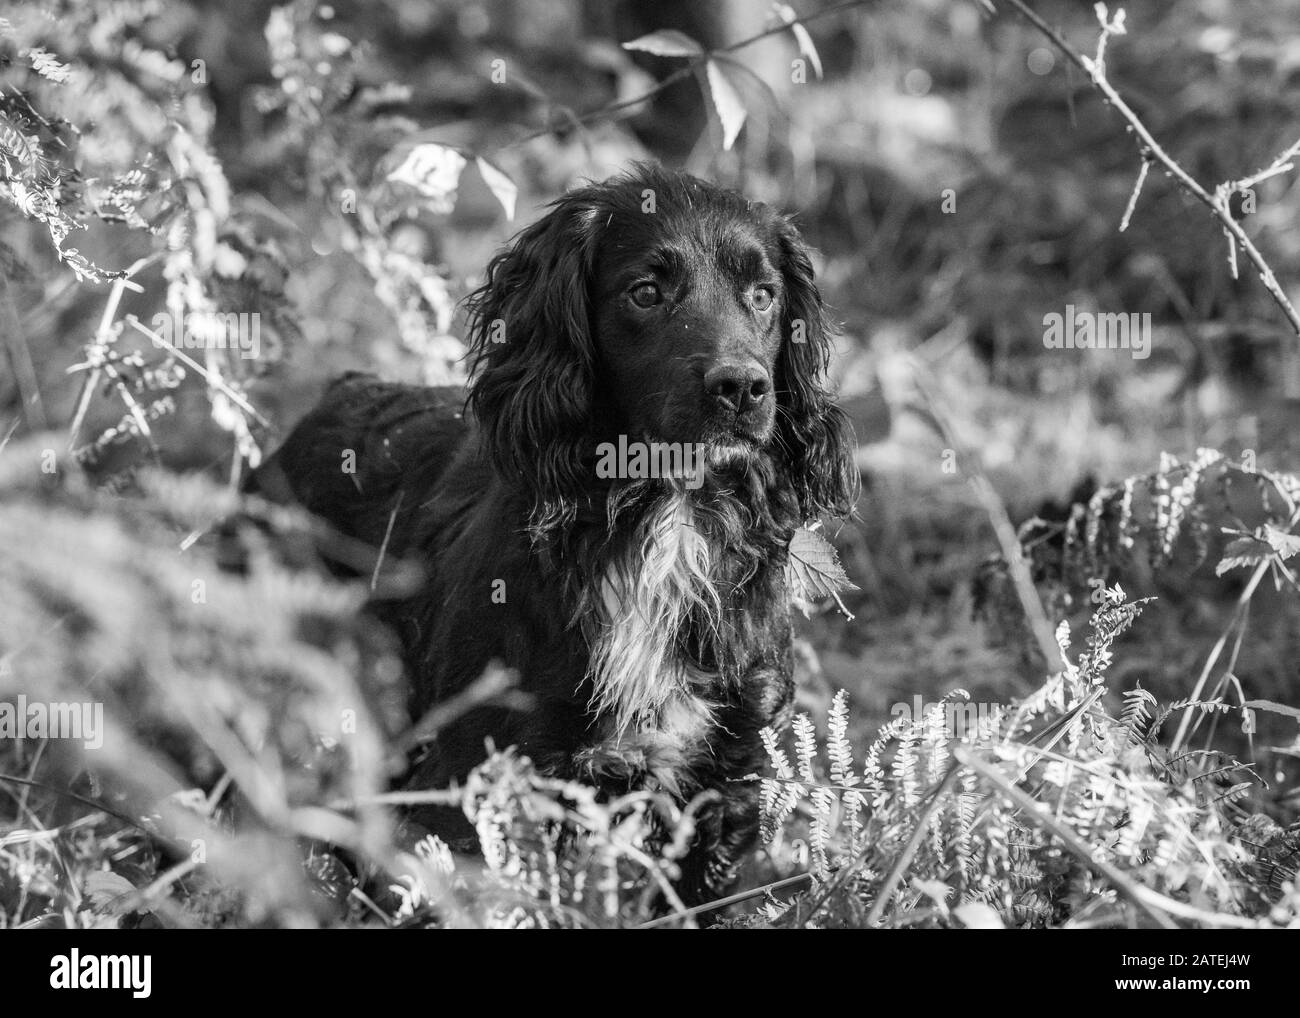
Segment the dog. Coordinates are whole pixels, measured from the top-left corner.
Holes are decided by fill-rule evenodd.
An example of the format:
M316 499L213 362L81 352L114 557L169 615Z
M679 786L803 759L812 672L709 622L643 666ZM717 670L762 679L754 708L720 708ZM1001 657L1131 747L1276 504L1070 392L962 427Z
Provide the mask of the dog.
M412 387L354 373L337 380L256 476L258 487L290 497L349 537L423 565L419 591L383 608L404 643L415 717L464 691L495 661L516 671L529 706L484 703L439 732L431 754L414 764L410 784L428 789L462 777L485 757L485 741L516 747L544 773L591 782L610 796L650 788L686 805L705 792L692 846L681 862L677 891L688 904L715 899L730 888L759 828L757 773L765 761L760 730L787 717L793 694L792 625L785 569L791 536L810 520L850 514L858 492L851 428L824 385L834 329L815 282L809 250L788 217L690 175L638 164L623 175L567 192L489 263L485 282L469 298L469 388Z

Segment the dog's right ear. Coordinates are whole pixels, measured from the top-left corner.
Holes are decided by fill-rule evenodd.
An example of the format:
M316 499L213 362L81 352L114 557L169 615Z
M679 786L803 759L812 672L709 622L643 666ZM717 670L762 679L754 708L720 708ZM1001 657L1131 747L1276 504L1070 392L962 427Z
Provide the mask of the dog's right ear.
M808 519L824 513L842 518L851 512L858 498L860 481L854 462L855 440L847 416L835 404L825 386L835 328L816 284L810 252L794 224L783 218L778 233L786 301L783 327L786 337L777 371L778 428L802 511Z
M509 248L491 260L484 284L469 296L471 376L469 403L480 424L487 454L503 477L520 482L531 494L534 526L544 530L569 518L589 480L583 468L583 455L593 414L595 354L590 325L588 285L594 259L596 207L592 188L582 188L559 198L546 216L517 234Z

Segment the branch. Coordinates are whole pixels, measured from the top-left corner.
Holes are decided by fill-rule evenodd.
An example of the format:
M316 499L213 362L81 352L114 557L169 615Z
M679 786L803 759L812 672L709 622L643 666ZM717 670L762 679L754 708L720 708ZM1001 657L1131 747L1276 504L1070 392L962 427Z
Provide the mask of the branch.
M155 331L144 326L133 313L125 317L126 323L152 340L156 345L169 351L202 377L212 386L218 389L237 406L264 427L270 427L270 423L239 393L233 389L220 377L210 372L183 351L165 339Z
M585 114L565 117L567 125L580 127L590 123L639 106L673 85L694 75L703 65L716 56L735 52L768 37L790 30L797 25L806 25L833 14L874 3L874 0L849 0L844 2L772 27L747 38L715 50L702 50L699 55L688 60L682 67L668 75L642 94L612 103ZM505 145L503 149L513 148L554 133L555 128L549 127L533 132Z
M804 873L768 883L752 889L685 909L679 913L673 913L636 925L638 929L657 928L685 918L697 916L706 912L718 910L753 898L767 893L785 889L812 879L810 874Z
M1144 124L1107 79L1104 64L1105 43L1110 36L1123 33L1123 12L1119 11L1112 22L1106 22L1104 5L1098 5L1098 16L1103 25L1096 59L1083 56L1074 51L1062 36L1021 0L1005 1L1037 29L1070 61L1086 74L1097 89L1125 120L1139 140L1144 162L1153 160L1161 164L1184 190L1206 206L1221 223L1226 234L1239 245L1256 268L1264 285L1296 334L1300 337L1300 316L1277 282L1275 273L1230 211L1227 198L1243 181L1220 184L1212 196L1161 147ZM1252 178L1245 178L1246 184L1283 172L1289 158L1300 152L1299 141L1264 171ZM1232 247L1235 274L1236 247Z
M69 429L68 446L69 452L75 449L78 435L101 377L107 348L115 342L116 336L113 327L124 291L128 288L141 293L141 288L131 281L132 277L162 256L163 252L157 252L137 261L115 280L96 332L86 349L88 373L83 383Z

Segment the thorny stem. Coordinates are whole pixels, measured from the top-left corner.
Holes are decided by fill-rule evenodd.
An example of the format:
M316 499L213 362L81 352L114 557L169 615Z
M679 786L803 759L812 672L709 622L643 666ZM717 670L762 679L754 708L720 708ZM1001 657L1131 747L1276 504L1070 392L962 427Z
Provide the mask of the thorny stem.
M1268 170L1230 185L1221 185L1212 196L1160 146L1149 130L1107 79L1103 64L1076 53L1060 34L1022 0L1004 0L1044 35L1069 61L1082 70L1097 89L1127 122L1140 141L1144 159L1159 162L1182 188L1207 207L1221 223L1225 232L1239 245L1256 268L1265 287L1284 314L1293 330L1300 337L1300 315L1282 290L1272 269L1230 211L1226 199L1232 191L1282 171L1282 165L1290 155L1300 152L1300 142L1288 149ZM1112 33L1103 23L1102 42Z

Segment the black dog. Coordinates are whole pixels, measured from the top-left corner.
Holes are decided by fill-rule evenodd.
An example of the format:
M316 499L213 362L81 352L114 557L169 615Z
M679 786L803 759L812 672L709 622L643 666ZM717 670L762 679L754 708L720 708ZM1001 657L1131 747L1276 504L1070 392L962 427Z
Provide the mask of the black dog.
M792 533L818 514L847 515L857 494L850 428L823 388L831 331L804 244L790 221L768 208L689 176L640 166L622 177L569 192L490 263L486 283L471 298L472 381L468 390L412 387L352 374L335 383L258 476L263 490L284 490L349 536L422 562L427 576L418 595L388 609L406 645L416 715L472 684L494 660L518 671L530 708L481 707L439 734L434 754L417 767L415 782L429 788L462 776L483 758L485 738L518 748L547 773L590 781L612 793L657 788L685 803L704 790L720 793L701 815L678 891L690 902L724 893L757 829L757 787L737 779L763 767L760 731L787 711L792 695L791 621L784 569Z

